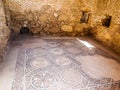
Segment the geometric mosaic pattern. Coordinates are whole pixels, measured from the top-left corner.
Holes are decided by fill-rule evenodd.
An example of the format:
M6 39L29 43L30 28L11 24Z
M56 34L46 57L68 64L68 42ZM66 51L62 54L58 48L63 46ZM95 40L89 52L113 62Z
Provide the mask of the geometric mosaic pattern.
M97 48L92 48L90 49L86 47L83 43L81 43L75 39L42 39L43 41L42 43L38 43L41 45L25 48L21 48L21 49L19 52L16 65L16 74L15 79L12 86L12 90L120 90L120 81L115 81L112 79L108 77L103 77L99 79L93 78L88 75L82 68L82 67L81 63L76 60L76 57L83 57L88 55L92 56L97 55L101 55L106 58L113 58L105 53L105 52Z

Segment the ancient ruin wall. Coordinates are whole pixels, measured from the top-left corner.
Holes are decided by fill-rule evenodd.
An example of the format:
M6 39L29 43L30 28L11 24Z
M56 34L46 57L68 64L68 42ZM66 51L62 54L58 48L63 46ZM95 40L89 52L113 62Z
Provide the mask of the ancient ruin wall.
M95 38L101 42L108 47L110 47L114 51L120 54L120 0L98 0L96 11L93 13L92 18L91 27L92 25L93 29L91 33L95 36ZM109 17L111 17L110 25L109 26L105 26L104 23L105 23L104 21Z
M4 10L4 6L2 2L2 0L0 0L0 65L3 61L3 59L5 52L5 50L7 43L9 37L10 31L6 25L6 22Z
M105 45L113 49L115 52L120 53L120 30L119 32L120 26L120 15L119 17L120 11L120 0L4 0L2 1L6 1L5 8L7 8L9 9L9 13L5 14L7 15L10 14L11 18L11 28L14 32L19 33L21 27L26 26L35 34L42 36L76 36L92 34L95 38L96 39L100 41ZM106 17L111 17L110 26L106 26L104 25ZM80 18L84 18L83 13L89 16L87 22L82 19L82 23Z
M9 9L11 17L11 26L12 30L13 30L17 33L19 33L21 27L26 26L35 34L45 36L49 36L47 35L54 36L65 36L63 35L72 36L83 35L88 34L89 22L88 20L88 23L80 23L80 19L82 18L83 12L83 11L87 12L91 12L92 4L91 0L54 0L7 0L8 5L7 6ZM84 19L84 16L83 17Z

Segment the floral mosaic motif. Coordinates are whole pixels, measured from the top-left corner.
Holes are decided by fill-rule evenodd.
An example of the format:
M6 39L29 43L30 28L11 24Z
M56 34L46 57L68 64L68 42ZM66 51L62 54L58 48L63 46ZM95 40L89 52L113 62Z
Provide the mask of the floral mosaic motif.
M76 59L76 57L83 57L88 55L93 56L97 54L102 55L107 58L112 58L112 57L105 55L102 54L105 52L96 48L91 49L87 48L81 43L80 43L75 39L76 40L62 39L43 39L43 41L47 44L42 45L42 43L39 47L25 48L21 49L19 52L19 53L16 65L16 75L15 79L13 83L12 90L68 90L66 89L73 90L115 90L119 90L120 86L120 81L115 81L112 79L107 77L99 78L101 79L96 79L91 77L84 71L82 67L82 63L78 62Z
M38 73L34 75L31 79L31 83L33 87L35 87L37 89L45 89L51 87L54 83L54 75L53 77L50 73L46 72L43 72L45 73Z

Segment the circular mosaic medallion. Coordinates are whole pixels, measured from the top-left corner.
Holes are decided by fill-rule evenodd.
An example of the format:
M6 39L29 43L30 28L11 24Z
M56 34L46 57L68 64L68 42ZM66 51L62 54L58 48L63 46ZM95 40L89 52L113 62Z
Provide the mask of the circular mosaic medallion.
M74 47L69 47L71 48L67 48L67 52L74 54L80 54L81 52L82 51L78 48Z
M57 58L55 61L56 64L61 66L68 65L72 62L71 61L68 57L62 56L58 57Z
M57 42L48 42L47 46L48 45L50 47L55 47L59 46L59 43Z
M57 55L60 55L64 53L62 49L58 48L55 48L50 51L50 52Z
M44 68L49 66L49 62L44 58L43 57L39 57L37 58L36 58L30 62L31 66L33 67L40 68Z
M41 89L46 89L52 86L53 86L53 85L55 81L54 80L54 76L48 72L43 72L41 73L42 72L35 74L31 79L31 83L33 87L40 90Z
M77 70L73 68L68 68L64 69L61 73L61 77L64 82L71 85L75 86L81 83L83 77L81 73Z

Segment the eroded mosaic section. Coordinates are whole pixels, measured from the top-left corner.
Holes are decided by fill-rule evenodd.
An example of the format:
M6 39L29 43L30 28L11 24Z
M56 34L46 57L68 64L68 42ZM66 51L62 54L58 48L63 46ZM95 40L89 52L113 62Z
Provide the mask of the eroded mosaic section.
M119 81L115 81L112 79L108 77L102 77L98 79L92 77L87 73L88 71L83 69L83 66L81 62L80 63L81 58L88 56L92 56L99 55L104 57L105 58L114 58L108 55L104 53L106 52L96 48L89 48L84 45L84 44L79 42L75 39L71 40L67 39L44 39L44 44L41 43L41 45L37 47L28 48L26 49L20 50L16 66L16 77L13 84L12 90L119 90L120 88L120 83Z

